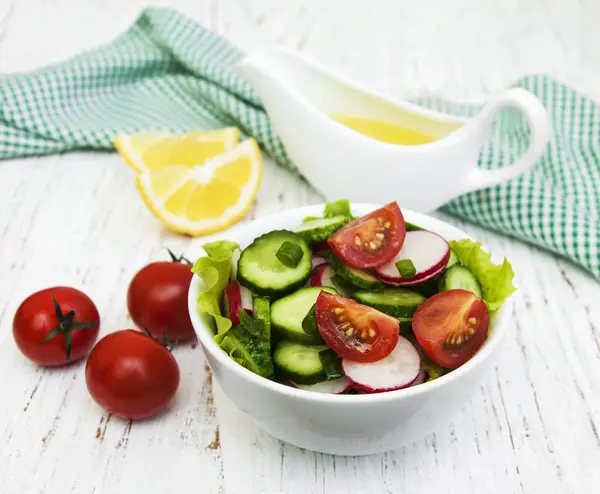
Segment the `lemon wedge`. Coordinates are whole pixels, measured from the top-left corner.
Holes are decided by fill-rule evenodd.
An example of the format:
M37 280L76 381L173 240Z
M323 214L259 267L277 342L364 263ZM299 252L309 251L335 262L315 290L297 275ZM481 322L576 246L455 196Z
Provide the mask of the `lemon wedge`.
M132 168L137 172L155 171L176 164L192 167L196 166L219 154L232 149L239 141L240 132L238 128L232 127L211 131L204 131L196 130L183 134L178 134L163 132L147 132L129 135L125 134L117 134L113 141L117 150L128 164Z
M210 157L200 164L191 161L177 162L172 161L164 166L148 166L136 176L138 189L145 203L155 216L172 230L194 236L212 233L225 229L245 215L253 202L259 188L262 177L262 155L255 140L250 138L220 153ZM186 155L184 149L176 151L182 156ZM150 149L155 148L161 143L155 142Z

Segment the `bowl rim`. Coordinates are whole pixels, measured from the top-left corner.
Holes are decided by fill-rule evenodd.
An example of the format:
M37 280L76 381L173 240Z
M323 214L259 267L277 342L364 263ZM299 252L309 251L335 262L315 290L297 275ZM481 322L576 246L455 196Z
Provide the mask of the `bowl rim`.
M294 399L314 401L325 403L373 403L407 399L413 396L429 393L473 372L496 351L509 327L508 323L512 310L514 293L505 301L494 317L493 328L481 349L466 363L437 379L412 387L372 394L329 394L312 392L273 381L258 375L234 361L216 344L197 310L197 299L200 289L200 279L195 273L190 283L188 294L188 309L193 328L205 352L208 351L219 363L239 376L259 386ZM281 211L235 227L211 238L211 240L233 239L243 231L255 225L268 224L272 221L284 219L292 215L308 215L322 214L324 203ZM402 208L405 219L416 224L424 223L435 232L437 227L456 230L458 237L451 240L466 239L475 240L458 228L442 220L425 214ZM368 211L382 207L382 205L367 203L351 203L351 208ZM484 243L483 248L489 251ZM440 233L445 239L446 235Z

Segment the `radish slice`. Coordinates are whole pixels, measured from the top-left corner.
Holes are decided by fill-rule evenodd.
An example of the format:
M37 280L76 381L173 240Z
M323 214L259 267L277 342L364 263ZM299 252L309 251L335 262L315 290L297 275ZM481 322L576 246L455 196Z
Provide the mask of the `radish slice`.
M232 281L237 279L237 272L238 262L241 254L239 249L235 249L233 253L231 259L231 271L230 280Z
M327 255L332 252L326 239L325 241L318 242L310 245L311 251L312 251L314 255L320 255L324 254Z
M429 376L426 370L421 370L417 376L417 377L411 385L411 387L417 385L422 384L428 380Z
M337 290L340 295L344 297L349 298L351 295L344 287L336 285L332 279L336 274L332 267L328 264L322 264L313 269L312 273L311 278L308 283L308 286L324 286L333 288Z
M231 321L234 327L240 324L239 311L243 308L251 315L253 314L252 303L252 296L250 291L246 288L240 286L237 280L233 280L226 288L224 292L224 310L225 314Z
M344 377L338 379L327 381L320 382L312 385L306 385L300 384L290 381L291 385L296 388L314 392L332 394L341 394L347 391L351 388L350 382Z
M393 284L397 286L407 286L419 284L436 276L443 271L448 261L450 254L450 248L448 242L442 237L430 231L421 230L407 232L402 248L392 261L380 267L376 268L377 273L384 282ZM411 260L416 270L416 276L409 278L405 278L401 277L396 264L399 260Z
M246 310L249 315L253 315L253 303L252 294L249 289L245 287L240 285L241 302L242 308Z
M337 289L331 279L335 274L335 272L332 267L327 264L322 264L313 269L311 277L310 286L322 286L331 287Z
M351 382L354 389L368 393L375 393L396 390L410 386L418 376L420 371L420 357L418 352L408 339L400 336L397 345L388 356L378 361L369 363L361 363L346 359L342 359L342 369L347 379Z
M321 256L317 256L313 255L312 260L312 267L315 268L323 264L327 263L327 259L326 258Z

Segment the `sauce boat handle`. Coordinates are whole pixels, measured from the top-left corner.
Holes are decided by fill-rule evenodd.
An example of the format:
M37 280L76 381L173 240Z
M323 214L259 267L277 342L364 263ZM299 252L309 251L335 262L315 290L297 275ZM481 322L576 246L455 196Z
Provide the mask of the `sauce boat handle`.
M529 146L523 155L512 164L495 170L486 170L476 166L468 175L467 186L468 191L477 190L505 182L520 175L532 167L544 152L550 136L551 128L550 121L546 110L539 99L535 95L521 88L512 88L500 94L498 98L487 105L475 119L480 120L475 127L479 129L477 133L478 144L481 149L489 133L490 128L494 119L500 110L506 107L514 107L523 113L528 123L530 132Z

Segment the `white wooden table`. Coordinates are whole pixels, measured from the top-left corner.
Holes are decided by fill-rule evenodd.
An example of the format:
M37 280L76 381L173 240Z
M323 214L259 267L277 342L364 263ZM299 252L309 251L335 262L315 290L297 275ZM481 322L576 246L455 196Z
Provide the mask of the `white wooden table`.
M41 287L64 284L82 288L94 299L103 317L101 334L131 326L125 307L126 286L132 276L144 263L164 257L164 246L195 256L203 239L185 239L167 231L149 214L136 193L132 173L115 154L76 153L43 158L0 162L0 493L261 493L265 492L310 493L592 493L600 490L600 285L578 268L547 253L474 226L453 221L511 259L521 283L521 297L516 301L514 337L508 342L500 362L449 427L403 449L376 456L348 458L316 454L283 444L257 429L213 384L199 348L184 347L174 351L182 372L181 387L170 411L152 420L133 423L109 417L92 401L85 388L83 363L64 369L40 369L29 362L16 350L11 333L12 315L23 298ZM153 4L174 6L222 34L247 51L273 41L294 47L362 82L390 94L405 96L428 90L449 97L476 100L530 72L543 71L600 100L600 3L596 0L504 0L446 0L411 2L396 0L285 1L277 0L180 0ZM0 69L2 73L32 69L106 42L128 27L145 3L141 0L0 0ZM264 182L250 219L279 210L322 201L309 187L268 163Z

